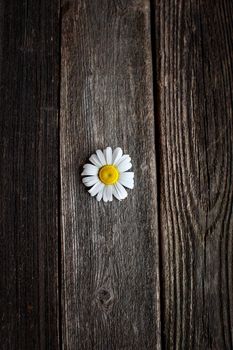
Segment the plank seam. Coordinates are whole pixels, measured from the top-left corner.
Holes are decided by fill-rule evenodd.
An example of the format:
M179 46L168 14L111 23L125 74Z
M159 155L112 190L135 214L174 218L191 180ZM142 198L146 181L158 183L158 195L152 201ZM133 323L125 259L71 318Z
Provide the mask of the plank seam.
M59 68L58 73L59 71L58 86L58 114L57 119L58 117L58 288L59 310L58 314L59 316L58 324L59 340L59 346L60 350L62 350L63 346L62 322L62 242L61 219L61 180L61 156L60 147L61 143L60 134L60 119L61 101L60 97L61 93L61 46L62 24L62 11L61 0L58 0L58 6L59 14L58 12L59 22L59 34L58 32L59 37L58 42L59 40L59 51L58 53L59 57L58 62Z
M162 271L163 262L162 259L162 250L161 235L162 233L161 228L160 205L160 186L161 182L160 173L160 141L161 137L160 126L160 109L159 107L160 95L158 79L157 62L158 58L156 54L157 53L156 38L157 40L156 24L155 7L154 0L150 0L150 26L151 34L150 32L151 44L152 70L152 85L153 103L154 125L154 131L155 153L156 172L157 200L157 210L158 230L158 234L159 272L159 290L160 324L160 339L161 349L165 349L165 340L163 336L162 337L162 332L164 321L163 313L161 311L164 304L163 297Z

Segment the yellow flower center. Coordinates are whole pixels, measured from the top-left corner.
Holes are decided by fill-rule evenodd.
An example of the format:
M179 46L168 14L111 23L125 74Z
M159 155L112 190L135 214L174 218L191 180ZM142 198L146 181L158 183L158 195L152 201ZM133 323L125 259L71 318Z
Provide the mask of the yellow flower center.
M114 165L106 165L102 167L101 167L98 174L100 181L106 185L110 185L114 184L118 181L119 177L119 173L117 169Z

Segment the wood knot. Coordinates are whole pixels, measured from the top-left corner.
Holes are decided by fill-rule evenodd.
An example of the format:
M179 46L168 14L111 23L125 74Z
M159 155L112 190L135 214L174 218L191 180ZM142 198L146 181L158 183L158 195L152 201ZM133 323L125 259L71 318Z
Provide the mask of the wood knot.
M98 307L104 311L106 313L112 312L111 311L113 306L114 300L113 290L102 287L97 291L96 300Z
M70 9L71 5L69 1L65 2L64 4L62 4L61 8L61 12L62 16L66 16L65 15Z

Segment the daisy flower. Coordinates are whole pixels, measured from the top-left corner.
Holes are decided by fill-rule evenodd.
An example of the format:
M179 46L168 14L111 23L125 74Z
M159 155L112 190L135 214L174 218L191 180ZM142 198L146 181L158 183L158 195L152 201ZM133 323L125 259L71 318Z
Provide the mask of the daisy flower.
M119 200L121 200L127 197L127 192L125 188L133 189L134 185L134 173L127 171L132 167L131 158L127 155L123 155L122 149L118 147L113 152L111 147L107 147L104 151L98 150L89 159L92 164L85 164L84 169L81 175L84 176L82 180L85 186L91 187L88 192L93 196L97 196L97 201L103 200L104 202L113 201L113 196Z

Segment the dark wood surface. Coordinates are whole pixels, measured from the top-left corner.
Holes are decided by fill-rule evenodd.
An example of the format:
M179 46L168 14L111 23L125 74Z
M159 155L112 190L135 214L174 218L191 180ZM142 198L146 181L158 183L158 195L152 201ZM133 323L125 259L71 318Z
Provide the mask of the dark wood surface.
M68 349L72 350L95 349L101 350L126 349L228 350L233 348L233 149L232 87L233 81L233 4L231 0L206 1L202 0L179 1L161 0L79 0L63 1L1 0L0 6L0 342L2 350ZM135 174L135 188L123 202L101 203L90 197L80 178L82 166L93 152L109 145L113 147L120 146L131 155Z
M158 245L156 178L153 116L152 71L150 29L150 7L148 1L88 1L80 2L74 1L63 16L62 29L61 73L61 171L63 284L62 297L64 349L160 349L160 314L159 310ZM108 146L119 147L132 156L135 175L136 190L129 192L127 200L99 203L90 196L80 180L82 166L96 149Z
M156 23L157 90L159 105L157 110L159 115L156 123L160 129L159 165L160 173L159 193L160 207L159 219L161 231L161 291L162 329L163 349L233 349L233 257L232 253L233 223L233 129L232 109L233 97L232 91L233 75L232 63L233 59L233 1L173 1L155 1Z
M59 327L58 276L58 190L59 186L58 139L58 108L59 60L59 12L58 1L1 1L0 10L1 33L0 48L0 235L0 267L1 271L0 300L0 348L4 350L19 349L25 350L46 349L59 349L58 331Z

